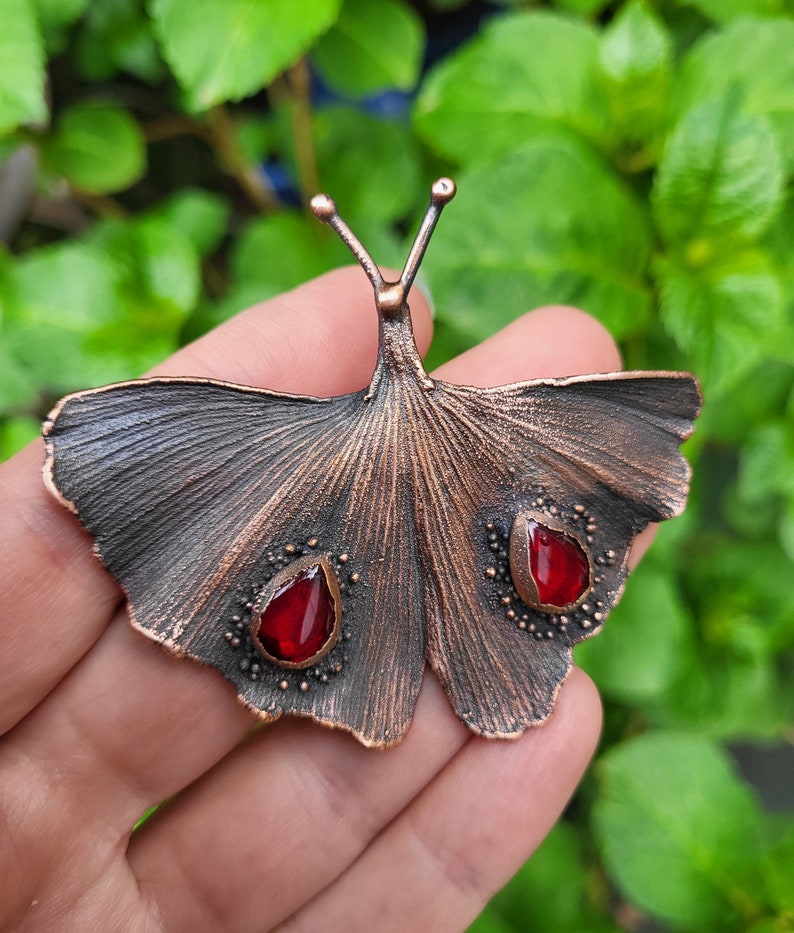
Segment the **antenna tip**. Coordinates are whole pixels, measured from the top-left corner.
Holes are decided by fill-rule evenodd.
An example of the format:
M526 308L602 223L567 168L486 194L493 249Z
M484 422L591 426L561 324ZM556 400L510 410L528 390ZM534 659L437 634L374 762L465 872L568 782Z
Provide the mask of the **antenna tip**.
M334 201L326 194L317 194L311 199L310 206L312 211L321 222L329 223L334 215L338 212Z
M431 187L431 199L434 203L443 205L449 202L456 194L456 184L451 178L443 177L436 180Z

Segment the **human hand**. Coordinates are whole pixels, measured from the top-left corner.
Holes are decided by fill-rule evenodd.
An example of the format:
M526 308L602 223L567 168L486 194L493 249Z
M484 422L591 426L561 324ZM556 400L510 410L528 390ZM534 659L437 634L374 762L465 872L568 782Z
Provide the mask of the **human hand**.
M402 744L383 753L365 749L349 736L291 717L250 734L255 718L236 701L234 688L215 671L170 657L125 624L122 592L92 556L91 540L45 490L41 479L42 445L35 443L0 468L0 879L0 928L74 931L315 929L348 930L462 930L539 844L566 805L594 749L601 721L596 690L584 674L574 668L547 723L512 741L480 739L458 722L431 674L424 681L412 727ZM371 288L357 268L331 273L242 315L172 357L155 372L160 375L203 376L300 394L335 395L366 386L374 367L378 329ZM610 371L621 365L614 344L599 323L574 309L546 308L531 313L438 371L448 381L486 386L536 377ZM415 289L410 299L418 346L426 350L432 330L427 306ZM132 827L149 806L173 798L135 833Z

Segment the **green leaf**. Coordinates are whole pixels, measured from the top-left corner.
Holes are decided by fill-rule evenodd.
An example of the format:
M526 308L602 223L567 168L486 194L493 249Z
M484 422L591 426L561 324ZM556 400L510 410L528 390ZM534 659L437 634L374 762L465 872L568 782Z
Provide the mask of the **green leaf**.
M27 369L12 356L9 348L5 344L3 330L0 326L0 413L5 413L21 410L34 402L37 396L36 388Z
M186 234L155 212L131 222L107 221L92 230L91 244L113 263L116 309L108 322L93 329L86 339L86 352L93 356L101 356L117 371L113 379L130 378L150 368L176 349L183 326L198 302L201 286L201 271L198 253Z
M189 323L186 335L192 340L226 320L238 312L289 290L335 267L349 262L349 254L339 241L313 219L298 212L283 211L252 221L233 246L231 257L232 279L231 287L220 301L203 304Z
M749 534L757 530L765 520L777 531L784 549L794 562L794 453L794 418L788 420L772 421L760 425L748 438L741 451L737 491L740 507L736 512L739 527L745 525Z
M558 822L535 853L525 864L506 887L493 898L489 907L488 916L502 921L502 926L495 926L496 930L505 929L511 931L553 931L557 933L589 933L599 930L613 930L612 925L597 917L588 902L587 871L580 834L567 822ZM485 933L489 928L485 926L481 929Z
M791 562L794 564L794 497L791 497L784 505L778 526L778 532L782 547Z
M741 16L750 15L773 15L785 11L785 0L678 0L679 3L693 7L709 19L719 23L727 23Z
M791 933L792 927L788 917L784 917L778 918L765 917L750 924L742 933Z
M424 267L441 317L474 340L483 338L528 309L547 303L572 303L593 312L618 336L641 329L649 308L649 294L643 277L651 249L646 218L641 208L604 165L585 148L572 142L540 140L495 163L474 168L460 177L459 195L444 217L444 233L434 241Z
M565 11L569 11L577 14L589 16L595 16L603 10L609 5L609 0L552 0L552 5Z
M655 87L660 77L664 77L669 70L672 55L671 38L664 25L648 8L644 0L632 0L623 6L602 35L599 50L599 63L604 76L618 86L630 86L636 83L642 85L648 83Z
M83 243L68 242L33 251L20 258L14 268L3 326L3 339L8 351L25 369L38 388L54 392L70 390L82 385L96 385L114 380L116 373L103 357L85 354L85 338L91 331L110 323L118 309L115 288L115 271L112 263L102 252Z
M698 106L686 114L667 141L655 179L653 195L654 212L660 231L667 242L683 247L690 255L694 264L701 253L713 254L718 251L715 243L756 239L770 225L783 200L783 172L779 146L775 134L765 118L737 113L733 94Z
M794 885L792 885L792 869L794 865L794 824L792 824L771 851L764 865L764 876L770 899L776 910L782 913L794 914Z
M348 222L356 227L374 222L389 222L403 219L415 209L418 199L426 196L420 185L418 156L413 138L405 127L395 122L376 119L353 109L335 107L323 109L316 114L313 123L316 155L324 190L331 192Z
M506 14L484 28L480 36L439 64L425 80L415 108L415 125L419 134L438 152L466 166L514 150L518 141L554 131L579 134L608 146L607 113L597 74L598 34L592 27L548 12Z
M670 688L665 702L645 711L651 720L667 727L694 729L714 736L774 738L783 736L794 716L794 691L785 661L794 643L794 589L785 585L792 576L792 565L773 538L759 529L754 538L704 532L703 525L723 523L719 501L720 476L713 463L695 474L695 487L705 487L707 509L692 525L695 534L681 544L679 551L692 611L698 620L698 654L688 653L680 679Z
M702 432L711 440L717 441L722 447L730 445L739 447L762 420L777 417L794 386L794 373L788 365L765 358L760 359L758 364L743 377L741 384L727 391L720 405L706 406L698 422L698 433Z
M73 187L86 193L97 194L111 193L129 187L143 175L146 165L145 140L138 124L127 111L117 105L94 103L79 103L66 110L60 118L54 137L44 146L43 155L49 167L66 178Z
M0 461L8 459L32 441L41 436L41 422L37 419L26 416L16 416L0 421Z
M672 39L663 22L650 11L643 0L633 0L622 8L602 35L599 47L599 64L615 129L629 142L644 142L653 140L661 132L666 116L668 88L672 58Z
M420 181L418 146L407 128L400 123L373 117L351 108L330 105L317 111L312 120L314 149L323 190L332 192L342 214L379 264L403 265L405 253L394 226L414 212L427 196L427 187ZM248 148L263 149L291 169L294 177L299 173L288 107L274 110L269 124L258 132L244 133ZM336 257L334 265L350 262L350 255L336 245L332 248Z
M157 44L152 33L152 24L139 0L91 0L83 26L78 35L76 50L76 61L82 74L92 81L101 81L110 78L118 71L124 71L151 83L162 80L166 70L160 57Z
M35 382L26 368L14 356L8 341L8 328L13 306L16 300L15 261L13 257L0 247L0 415L13 414L31 405L36 399L37 394Z
M625 703L637 705L664 699L666 693L680 675L691 646L693 623L668 571L663 569L650 558L631 574L621 601L610 615L603 634L576 647L576 659L593 678L603 693Z
M190 243L195 251L202 256L209 255L217 248L225 233L230 211L230 204L219 195L198 189L183 189L176 192L158 206L152 215L163 220L172 227L177 229Z
M690 546L687 569L688 585L698 606L699 629L703 645L715 655L714 660L721 665L735 658L741 662L760 660L765 662L794 643L794 589L780 585L791 577L791 563L775 542L762 532L753 540L724 534L701 537ZM721 715L736 699L747 707L753 706L750 695L729 697L724 682L718 684L717 671L713 670L709 686L719 699L705 705L714 707L712 712ZM789 688L787 704L772 704L767 715L768 721L785 722L785 717L794 705L794 691ZM752 689L756 696L768 690L760 678ZM693 683L689 691L693 702L697 702L697 683ZM791 679L784 669L780 671L784 679ZM750 722L750 717L743 717L743 722Z
M200 277L198 257L189 240L161 218L144 217L134 222L111 221L95 225L86 241L68 241L27 253L15 263L5 287L6 305L2 336L7 351L26 371L38 390L47 394L134 377L175 350L182 325L198 299Z
M514 928L512 924L502 919L495 911L490 908L486 908L467 929L466 933L514 933Z
M673 97L675 114L682 115L701 102L723 98L729 91L740 95L742 113L767 116L777 132L788 172L794 171L794 56L790 53L794 45L794 20L787 17L767 19L743 17L732 22L722 30L708 34L693 46L679 70Z
M301 214L285 211L251 222L236 245L232 257L233 280L237 286L245 286L247 290L256 289L255 301L263 301L319 275L339 264L334 260L341 255L337 244L316 221Z
M755 656L733 657L730 650L725 649L690 666L685 675L670 693L666 702L649 711L649 721L664 727L695 729L706 735L727 739L746 739L750 736L765 740L782 740L794 714L794 699L785 673L779 673L772 658L758 655L759 630L754 621L747 618L737 619L735 606L726 601L713 612L730 623L732 640L736 645L741 640L745 641L745 650L752 643ZM743 545L745 564L747 561L747 541ZM781 568L789 576L792 568L788 565ZM753 549L753 558L758 560L757 549ZM728 581L727 586L735 585L735 581Z
M422 63L424 43L424 24L414 9L401 0L344 0L340 15L334 26L320 39L312 53L312 59L327 82L339 92L355 97L364 97L386 89L411 90L417 83Z
M13 130L17 125L43 122L47 117L47 108L44 97L44 57L43 44L37 25L35 7L31 0L4 0L2 20L0 31L0 134Z
M226 100L238 100L256 92L269 83L308 50L314 41L335 22L342 0L302 0L298 8L292 0L153 0L151 11L164 56L185 91L193 108L201 111Z
M265 161L270 154L277 150L280 139L288 131L282 126L283 118L279 109L273 113L265 116L246 114L234 121L235 140L242 156L250 166ZM294 146L294 137L290 144Z
M761 501L776 496L794 497L794 424L782 422L763 423L748 439L741 452L738 482L739 496L746 505L758 507Z
M179 234L170 223L152 216L137 224L134 232L138 254L138 263L141 274L141 283L147 296L160 304L166 303L183 312L191 311L197 301L200 289L200 272L197 253L187 236Z
M89 0L35 0L33 5L37 12L40 29L45 33L61 31L70 25L84 13L88 5Z
M717 746L701 736L674 733L650 733L612 748L597 765L601 793L593 809L594 830L610 875L621 891L642 909L687 929L728 929L754 900L753 876L761 857L760 818L757 806L748 788L736 778L726 757Z
M781 282L761 254L748 254L725 269L706 269L695 273L671 262L660 263L657 269L657 280L661 295L661 316L665 327L688 356L691 365L712 397L734 385L759 362L765 351L765 343L778 339L785 322Z
M90 234L90 244L100 249L114 264L116 293L120 303L119 313L112 319L112 327L135 330L146 340L167 340L166 349L170 349L180 324L197 303L200 290L200 267L198 254L187 235L157 212L130 222L110 221L96 227ZM150 357L132 353L130 359L149 361Z
M783 285L785 303L789 311L789 320L794 323L794 190L790 189L786 200L775 221L767 231L763 239L763 245L771 259ZM786 352L778 358L788 363L794 361L794 332L791 340L785 341L778 346Z

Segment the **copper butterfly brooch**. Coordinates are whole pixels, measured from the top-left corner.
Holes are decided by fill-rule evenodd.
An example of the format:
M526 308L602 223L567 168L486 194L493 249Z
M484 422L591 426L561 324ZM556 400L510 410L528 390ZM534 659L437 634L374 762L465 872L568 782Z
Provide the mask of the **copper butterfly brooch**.
M388 283L325 194L312 200L313 213L332 226L355 255L373 285L379 324L378 362L367 389L330 399L295 395L198 378L143 379L71 394L56 406L44 424L46 484L94 537L97 556L126 592L132 626L171 652L215 667L235 686L242 702L266 722L292 713L349 731L366 745L384 747L400 740L410 723L426 663L431 665L459 719L481 736L510 737L546 720L572 663L572 646L597 632L624 589L630 543L645 526L681 513L688 492L689 468L679 449L701 407L697 381L687 373L628 372L534 380L485 389L446 383L428 376L414 341L407 297L443 206L456 192L451 179L439 179L432 187L431 202L398 281Z

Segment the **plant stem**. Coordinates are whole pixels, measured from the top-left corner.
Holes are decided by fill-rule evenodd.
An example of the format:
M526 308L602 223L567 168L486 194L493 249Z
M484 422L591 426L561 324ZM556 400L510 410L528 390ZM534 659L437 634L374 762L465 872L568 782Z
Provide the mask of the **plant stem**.
M254 206L263 213L268 213L278 206L274 194L267 184L263 176L246 160L237 143L233 122L225 107L218 105L208 112L208 125L212 144L223 167L238 183Z
M74 197L47 197L40 195L33 199L28 212L28 218L34 222L77 237L90 226L91 220L81 204Z
M291 119L302 203L306 206L313 195L319 192L321 187L313 139L311 101L311 76L306 59L302 59L288 72L288 84L291 101Z
M71 196L77 203L88 209L97 216L103 219L118 220L126 219L129 215L126 209L116 200L108 195L102 195L88 194L71 188Z
M176 137L190 135L196 136L212 144L213 140L210 132L199 123L180 114L169 114L146 122L143 126L143 130L148 143L158 142Z

